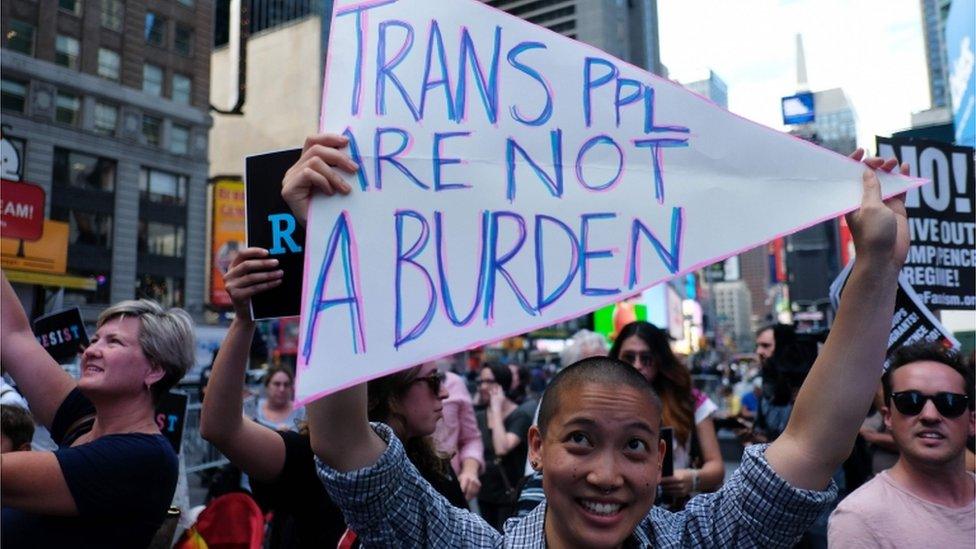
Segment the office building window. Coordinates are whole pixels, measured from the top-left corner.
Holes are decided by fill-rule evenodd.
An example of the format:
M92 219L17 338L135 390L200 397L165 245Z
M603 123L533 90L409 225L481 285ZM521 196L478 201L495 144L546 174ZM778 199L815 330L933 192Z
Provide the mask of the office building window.
M63 298L63 304L65 308L77 306L106 304L110 303L110 283L111 273L108 266L103 270L97 271L74 268L69 265L68 271L69 275L92 279L96 284L95 290L60 288L38 286L44 290L44 303L52 303L57 293L59 298ZM69 253L69 263L70 265L70 251Z
M161 17L155 12L147 11L145 18L145 23L144 34L146 43L154 46L165 47L166 31L166 20Z
M101 0L101 23L102 27L115 31L123 31L123 19L124 9L122 0Z
M3 78L0 82L0 108L11 111L18 112L25 112L27 93L27 82L7 78Z
M78 96L74 94L58 91L55 102L55 120L60 123L64 124L75 125L79 122L80 112L80 100Z
M158 66L146 63L143 68L143 91L144 91L152 95L161 96L163 95L163 69Z
M63 35L57 35L56 40L56 44L55 63L68 68L77 70L80 48L78 40L72 37Z
M192 27L176 23L174 41L174 50L179 54L186 56L190 56L192 52L193 32Z
M81 211L76 209L57 206L52 206L52 219L67 221L69 225L69 244L83 244L111 249L112 243L113 216L109 214Z
M5 48L28 55L33 55L34 51L34 45L35 27L25 22L15 19L11 19L9 23L9 28L5 36Z
M143 115L142 122L142 133L146 139L146 143L151 146L159 146L161 141L162 119L153 116Z
M173 277L142 273L137 276L136 283L136 298L142 298L153 299L165 307L176 307L183 306L184 280L182 277Z
M182 104L190 105L192 86L191 79L185 75L174 73L172 80L172 97L173 101Z
M189 150L190 129L187 127L174 124L171 128L170 135L169 149L172 153L180 155L186 155Z
M141 220L139 224L137 248L139 253L161 256L180 258L184 256L185 232L185 226Z
M60 148L55 148L53 168L53 182L55 186L62 186L73 187L91 191L114 192L114 187L116 176L116 161Z
M70 13L77 16L80 16L82 11L81 4L81 0L59 0L59 10Z
M140 199L149 202L181 206L186 204L187 177L167 172L146 168L142 168L140 172Z
M97 74L102 77L112 80L118 81L120 73L120 56L117 52L104 48L99 48L98 53L98 65Z
M118 118L118 108L115 106L97 102L94 111L94 128L97 133L110 136L115 134Z

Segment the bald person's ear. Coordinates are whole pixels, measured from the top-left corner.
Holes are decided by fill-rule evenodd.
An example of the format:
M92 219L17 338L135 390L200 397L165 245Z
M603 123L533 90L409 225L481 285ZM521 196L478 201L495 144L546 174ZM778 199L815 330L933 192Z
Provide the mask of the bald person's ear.
M529 460L530 464L535 471L541 471L542 467L542 457L543 437L539 428L537 425L532 425L528 432Z

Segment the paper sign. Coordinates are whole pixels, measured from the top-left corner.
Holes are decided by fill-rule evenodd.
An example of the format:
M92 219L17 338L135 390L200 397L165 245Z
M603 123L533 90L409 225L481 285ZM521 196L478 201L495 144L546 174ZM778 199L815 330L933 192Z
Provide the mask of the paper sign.
M362 168L345 179L355 191L346 197L316 197L309 211L298 368L298 399L302 401L450 353L522 333L614 303L648 287L855 208L860 202L862 166L837 154L732 115L699 96L600 51L471 0L444 1L335 2L323 96L321 130L349 136L347 151ZM884 194L891 195L923 182L885 174Z
M245 162L245 197L247 216L247 245L268 249L272 257L279 260L279 267L284 273L281 285L252 297L252 319L261 319L298 316L300 312L300 304L304 258L305 230L298 224L281 196L281 183L285 173L301 156L301 148L260 154L248 157Z
M894 311L886 354L885 370L888 366L888 361L894 351L903 346L922 341L939 341L943 346L959 349L960 344L954 337L938 320L911 285L903 271L899 277ZM835 310L839 307L840 295L855 262L851 261L841 272L830 286L829 296Z
M40 345L58 362L74 359L90 342L78 307L68 309L50 313L35 319L32 323L32 330Z
M933 184L907 193L905 202L909 217L911 245L908 257L902 271L911 285L917 290L923 303L933 309L948 309L971 310L976 306L976 172L973 148L917 139L892 139L876 137L879 155L885 158L894 157L909 164L911 173L932 180Z

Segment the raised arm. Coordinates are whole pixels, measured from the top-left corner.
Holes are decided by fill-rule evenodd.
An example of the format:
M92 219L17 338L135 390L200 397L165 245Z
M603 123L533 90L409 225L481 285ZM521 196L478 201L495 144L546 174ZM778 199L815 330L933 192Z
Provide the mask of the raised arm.
M0 301L0 365L16 381L18 388L28 400L35 419L49 429L58 408L76 384L74 379L62 369L37 341L32 331L24 310L9 282L3 273Z
M905 260L909 244L907 219L902 196L882 202L879 179L871 169L863 173L863 195L860 209L849 215L848 220L854 239L857 258L843 292L837 315L829 336L800 391L786 430L766 451L766 457L775 472L796 488L820 490L827 486L831 476L849 454L878 383L885 357L897 285L898 273ZM871 159L866 162L870 168L889 171L896 165L894 160ZM853 157L859 161L864 153L859 150ZM907 166L902 166L902 173L907 173Z
M491 432L491 439L495 455L500 457L506 455L521 443L521 438L517 434L507 431L504 425L505 418L503 405L505 397L501 387L496 385L491 389L489 406L487 414L487 420L489 428Z
M233 463L256 480L265 481L275 479L280 473L285 463L285 447L283 439L273 430L248 419L242 415L245 370L255 326L250 317L249 305L251 296L280 284L282 273L276 270L277 260L268 258L268 252L260 248L247 248L240 252L225 276L226 288L232 299L235 311L235 317L214 361L201 413L200 428L201 436L211 442Z
M367 413L366 384L361 384L318 400L305 406L312 450L323 462L339 471L348 471L374 464L388 445L373 432L369 424ZM327 196L350 193L351 189L342 179L337 170L353 173L359 168L349 156L340 150L348 145L348 139L343 136L331 134L321 134L307 138L299 161L286 172L282 185L282 196L299 222L305 225L308 208L314 192L321 192Z

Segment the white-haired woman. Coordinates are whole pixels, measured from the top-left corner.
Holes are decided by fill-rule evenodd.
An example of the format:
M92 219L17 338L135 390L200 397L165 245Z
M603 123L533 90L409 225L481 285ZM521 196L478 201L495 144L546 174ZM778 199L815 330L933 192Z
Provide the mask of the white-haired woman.
M154 417L155 404L184 374L193 361L193 324L188 314L180 309L166 309L150 300L123 301L107 309L99 316L96 334L81 356L81 378L75 381L44 351L33 335L23 308L3 275L0 317L0 363L29 401L36 420L47 427L60 448L53 452L23 452L6 456L0 464L0 495L2 499L2 547L146 547L163 521L172 500L178 476L178 458L167 440L161 435Z

